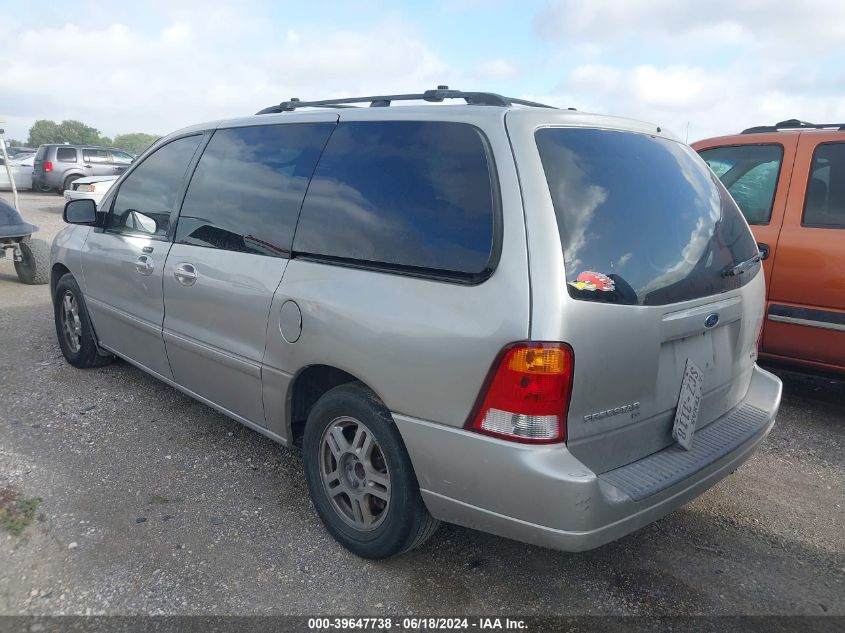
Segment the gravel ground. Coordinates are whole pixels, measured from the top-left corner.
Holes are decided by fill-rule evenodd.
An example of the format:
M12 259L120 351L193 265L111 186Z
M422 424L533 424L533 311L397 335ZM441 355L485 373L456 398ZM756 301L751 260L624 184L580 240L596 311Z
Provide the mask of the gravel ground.
M395 560L373 563L356 558L335 544L319 524L308 499L300 457L122 362L84 372L65 364L56 342L47 287L18 284L10 260L0 261L0 489L43 500L34 521L18 536L0 530L0 614L521 614L525 615L630 614L845 614L845 383L780 370L786 393L777 426L758 454L728 479L675 513L617 542L587 553L571 554L551 551L452 526L444 526L423 548ZM61 226L61 199L54 194L22 194L23 215L49 240Z

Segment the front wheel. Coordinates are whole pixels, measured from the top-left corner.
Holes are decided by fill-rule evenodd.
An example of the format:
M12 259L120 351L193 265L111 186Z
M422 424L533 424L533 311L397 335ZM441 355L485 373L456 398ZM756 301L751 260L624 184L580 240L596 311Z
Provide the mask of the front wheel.
M72 365L79 368L90 368L105 365L111 361L113 357L102 355L99 350L81 290L72 274L68 273L59 278L54 295L54 317L58 341L64 357Z
M303 443L306 476L311 496L318 514L327 529L337 541L354 553L364 558L381 559L405 552L420 545L432 535L440 523L428 513L420 495L419 486L406 450L389 411L372 392L359 383L349 383L331 389L318 400L308 416Z
M29 239L19 244L22 257L21 261L15 263L16 272L21 282L30 285L37 285L49 283L50 246L44 241L39 239Z

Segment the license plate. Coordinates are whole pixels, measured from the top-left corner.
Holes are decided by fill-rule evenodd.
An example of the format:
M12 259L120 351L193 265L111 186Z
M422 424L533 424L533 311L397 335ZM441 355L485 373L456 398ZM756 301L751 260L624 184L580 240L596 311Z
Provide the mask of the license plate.
M694 432L699 411L702 390L703 374L699 368L689 359L687 359L678 402L673 428L673 436L680 446L689 451L692 446Z

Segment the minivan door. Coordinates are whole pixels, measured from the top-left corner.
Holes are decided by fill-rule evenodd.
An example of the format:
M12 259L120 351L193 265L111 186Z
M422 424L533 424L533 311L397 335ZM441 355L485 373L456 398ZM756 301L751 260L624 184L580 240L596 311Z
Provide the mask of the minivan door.
M165 260L171 247L172 224L177 203L184 188L186 172L202 139L202 133L173 140L162 146L137 165L121 184L111 203L104 228L96 228L90 232L82 250L82 268L85 284L85 297L99 341L107 348L165 378L172 378L162 337L164 306L162 291L162 278Z
M545 181L531 181L548 197L525 200L531 215L528 228L539 269L532 269L532 296L536 298L532 320L532 339L567 342L574 349L574 375L567 427L567 447L594 472L603 472L642 458L673 443L673 423L685 377L701 388L697 427L702 428L740 403L750 382L764 302L764 285L754 239L741 213L716 177L687 145L657 134L636 130L560 126L527 130L535 145L533 157L517 155L526 172L541 173ZM552 219L544 228L530 223Z
M175 382L236 418L258 425L265 425L262 397L262 364L267 336L280 336L267 328L271 301L286 269L299 210L312 172L322 150L335 125L336 115L314 115L309 122L246 126L217 129L208 144L193 175L181 209L175 239L164 269L164 339Z

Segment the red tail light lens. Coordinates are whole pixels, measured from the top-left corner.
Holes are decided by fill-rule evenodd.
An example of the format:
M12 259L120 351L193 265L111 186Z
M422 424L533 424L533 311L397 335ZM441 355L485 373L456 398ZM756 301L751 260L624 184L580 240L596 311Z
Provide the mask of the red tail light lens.
M466 428L489 435L518 442L537 444L561 442L566 440L566 420L571 392L574 356L572 349L564 343L542 343L531 342L510 344L500 354L492 369Z
M45 172L52 172L53 168L52 162L50 161L45 161L44 164L44 168Z

